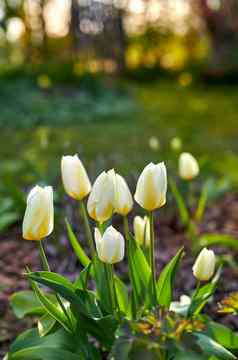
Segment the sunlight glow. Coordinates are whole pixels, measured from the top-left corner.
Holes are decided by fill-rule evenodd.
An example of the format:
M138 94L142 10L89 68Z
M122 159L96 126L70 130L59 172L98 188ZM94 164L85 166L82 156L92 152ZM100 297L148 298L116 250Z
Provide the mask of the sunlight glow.
M7 34L6 32L7 40L10 42L15 42L19 40L24 33L25 31L25 26L23 22L20 18L14 17L12 18L10 18L7 24Z
M55 37L61 37L66 36L69 30L70 12L70 2L67 0L51 0L49 1L48 1L44 9L44 16L46 24L46 30L48 34L49 35Z
M221 0L207 0L207 4L210 9L216 11L218 11L220 9L221 5Z

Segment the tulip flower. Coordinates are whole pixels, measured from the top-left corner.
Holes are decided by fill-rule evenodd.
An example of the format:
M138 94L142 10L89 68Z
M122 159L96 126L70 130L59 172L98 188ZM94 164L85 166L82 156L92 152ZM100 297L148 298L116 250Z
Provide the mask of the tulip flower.
M121 233L116 230L113 226L109 226L103 234L100 233L99 229L95 228L95 240L97 252L98 256L101 261L105 263L112 264L119 262L124 258L125 245L125 241L124 238Z
M199 173L199 166L197 160L189 153L182 153L179 158L179 174L182 179L187 180L191 180L196 177Z
M119 214L123 216L126 216L132 209L133 205L133 201L131 193L127 184L124 178L118 174L113 169L108 172L108 173L112 180L114 185L114 211Z
M61 162L61 168L62 178L65 190L68 195L77 200L81 200L87 196L91 190L91 184L86 171L81 161L76 154L73 156L63 156Z
M193 273L196 278L200 281L207 281L213 276L215 269L215 263L216 261L214 252L205 248L199 254L193 267Z
M145 244L145 246L150 246L150 227L149 218L146 216L143 218L139 216L135 216L133 224L135 239L139 245L141 245Z
M105 171L100 174L93 185L92 190L89 196L87 205L87 209L90 216L96 221L100 222L100 223L104 222L109 219L112 215L114 208L114 189L113 174L112 174L114 170L109 170L111 171L105 172Z
M167 176L165 164L162 162L157 164L151 163L146 166L142 172L138 180L136 190L135 196L134 196L137 203L146 210L151 211L157 209L161 207L166 203L167 181Z
M52 187L48 186L43 188L39 186L35 186L30 192L27 198L27 205L23 222L23 238L27 240L40 240L49 235L53 230L54 219L53 196L53 191Z

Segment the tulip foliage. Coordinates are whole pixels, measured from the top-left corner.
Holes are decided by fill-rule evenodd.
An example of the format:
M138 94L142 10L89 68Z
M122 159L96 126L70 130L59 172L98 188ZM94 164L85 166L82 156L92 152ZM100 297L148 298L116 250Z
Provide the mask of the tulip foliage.
M154 212L166 204L167 176L165 163L147 165L138 180L135 196L135 200L145 211L145 218L135 217L134 224L135 237L129 230L127 215L133 208L133 199L126 181L113 170L101 173L92 186L82 162L76 157L67 156L62 158L62 179L67 194L80 203L90 255L85 252L68 220L66 220L66 227L69 241L81 266L81 270L73 283L61 274L51 272L43 247L43 238L53 232L53 200L52 189L36 187L28 196L26 213L23 225L23 238L35 240L38 245L42 263L42 271L33 272L27 267L25 274L29 281L32 290L18 292L11 297L11 304L17 317L31 316L38 317L37 327L29 330L20 335L11 346L7 356L7 360L58 360L141 359L199 359L235 359L238 348L238 336L229 329L214 322L202 313L203 308L215 292L221 270L216 268L215 254L210 250L204 249L199 255L193 267L194 276L197 280L197 286L193 293L182 296L180 301L173 301L173 293L176 275L185 253L182 247L158 275L157 275L154 251L157 241L154 231ZM121 232L110 225L114 212L123 217L125 231ZM128 279L123 281L116 270L117 263L122 261L127 263ZM94 230L92 226L89 217L95 221ZM85 197L89 195L86 207Z

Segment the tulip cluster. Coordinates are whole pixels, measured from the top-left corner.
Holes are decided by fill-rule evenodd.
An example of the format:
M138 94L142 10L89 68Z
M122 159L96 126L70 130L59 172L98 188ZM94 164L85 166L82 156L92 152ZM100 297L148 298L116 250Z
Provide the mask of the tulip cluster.
M104 224L116 213L124 217L125 223L125 237L130 242L130 236L128 228L127 216L133 208L133 199L125 179L114 170L104 171L98 176L92 186L84 166L78 156L62 156L61 169L62 179L65 190L68 195L82 204L82 213L85 221L86 231L92 258L97 254L98 259L105 264L111 265L123 260L125 251L125 240L123 235L112 226L105 228ZM156 303L156 282L154 249L155 245L155 238L153 220L153 212L165 205L167 188L167 173L165 164L162 162L157 164L151 163L146 166L139 177L136 187L134 199L149 215L143 217L135 216L133 226L135 238L138 245L150 250L149 258L152 276L152 292ZM45 187L35 186L30 192L27 199L27 206L23 223L23 239L41 241L53 231L53 219L54 215L53 200L53 189L49 186ZM200 281L208 281L214 273L215 267L215 255L211 250L203 249L193 267L194 276ZM181 177L188 180L196 176L200 170L196 161L188 152L180 155L179 166L179 172ZM88 214L96 223L94 237L92 234ZM42 245L40 245L40 252L47 269L48 267ZM128 245L128 262L132 261ZM88 195L87 206L84 208L84 200Z
M173 317L178 325L173 334L180 328L179 321L183 324L190 324L197 321L202 308L213 294L220 271L214 276L216 265L216 258L214 252L205 248L198 255L192 269L197 285L191 296L183 295L179 301L173 301L173 291L176 273L184 254L183 246L166 265L157 278L156 274L155 249L159 243L154 230L154 218L158 210L166 204L167 190L167 170L164 162L148 164L142 171L138 179L133 197L125 179L113 169L101 172L92 184L82 161L76 156L62 156L61 168L62 181L66 194L78 203L85 228L85 236L88 241L89 254L86 254L78 241L70 223L66 220L68 238L83 269L76 281L72 283L61 275L52 273L43 247L43 240L52 233L54 225L53 189L49 186L35 186L28 195L23 225L23 239L35 241L38 247L44 271L32 272L27 269L26 275L30 281L33 291L44 311L38 325L40 337L54 336L53 331L59 332L62 339L63 330L73 335L66 338L79 339L82 344L82 358L95 359L88 339L94 338L101 348L111 351L118 338L124 337L123 330L126 323L126 330L135 322L137 327L147 315L159 325L159 336L155 334L159 341L162 327L166 329L168 324L173 330L176 324L170 321ZM187 182L198 175L199 169L197 162L190 154L182 153L179 160L179 175ZM114 272L114 265L124 260L126 255L128 268L129 286ZM133 208L133 200L141 207L141 215L136 215L133 220L133 235L129 230L128 216ZM119 231L111 224L114 213L123 219L124 231ZM164 360L171 349L162 344L160 351ZM189 327L189 336L195 331L194 342L199 335L199 329ZM54 293L49 296L39 284L46 286ZM174 358L178 335L171 354ZM110 331L102 331L105 325ZM69 357L66 351L61 357ZM93 292L91 283L96 288ZM153 332L148 337L152 339ZM28 351L34 351L33 347Z

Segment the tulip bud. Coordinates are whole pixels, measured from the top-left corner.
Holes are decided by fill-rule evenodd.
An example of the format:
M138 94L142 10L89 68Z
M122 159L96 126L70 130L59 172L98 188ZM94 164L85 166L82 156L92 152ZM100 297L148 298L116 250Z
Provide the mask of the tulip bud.
M76 154L73 156L63 156L61 162L61 170L63 183L66 193L73 198L77 200L81 200L88 195L91 190L91 184L86 171L81 161Z
M211 250L207 250L205 247L200 253L197 258L193 267L193 273L196 278L201 281L207 281L213 276L215 269L215 263L216 261L214 252Z
M146 216L143 218L139 216L135 216L133 224L135 239L139 245L141 245L145 244L145 246L150 246L150 227L149 218Z
M54 219L53 196L53 190L51 186L48 186L43 188L39 186L35 186L30 192L27 198L27 205L24 217L23 224L23 238L27 240L40 240L49 235L53 230Z
M182 153L179 158L179 176L185 180L191 180L196 177L199 173L199 166L197 160L189 153Z
M146 166L142 172L138 180L136 190L135 196L135 200L140 204L140 206L147 210L151 211L161 207L166 203L167 181L167 176L165 164L162 162L157 164L151 163Z
M109 226L106 230L102 236L100 232L96 227L95 230L95 240L97 252L99 258L102 262L112 264L119 262L124 258L125 245L125 241L124 238L121 233L116 230L113 226Z
M114 185L114 211L119 214L123 216L125 216L132 210L133 204L133 200L128 186L124 178L118 174L115 173L114 168L107 173L110 175Z
M99 222L103 222L109 219L112 215L114 207L114 185L112 177L110 172L103 171L97 178L93 185L92 190L89 196L87 205L87 209L89 214L94 220Z
M175 151L180 151L182 147L182 142L181 138L177 137L175 137L171 139L170 144L171 149Z

